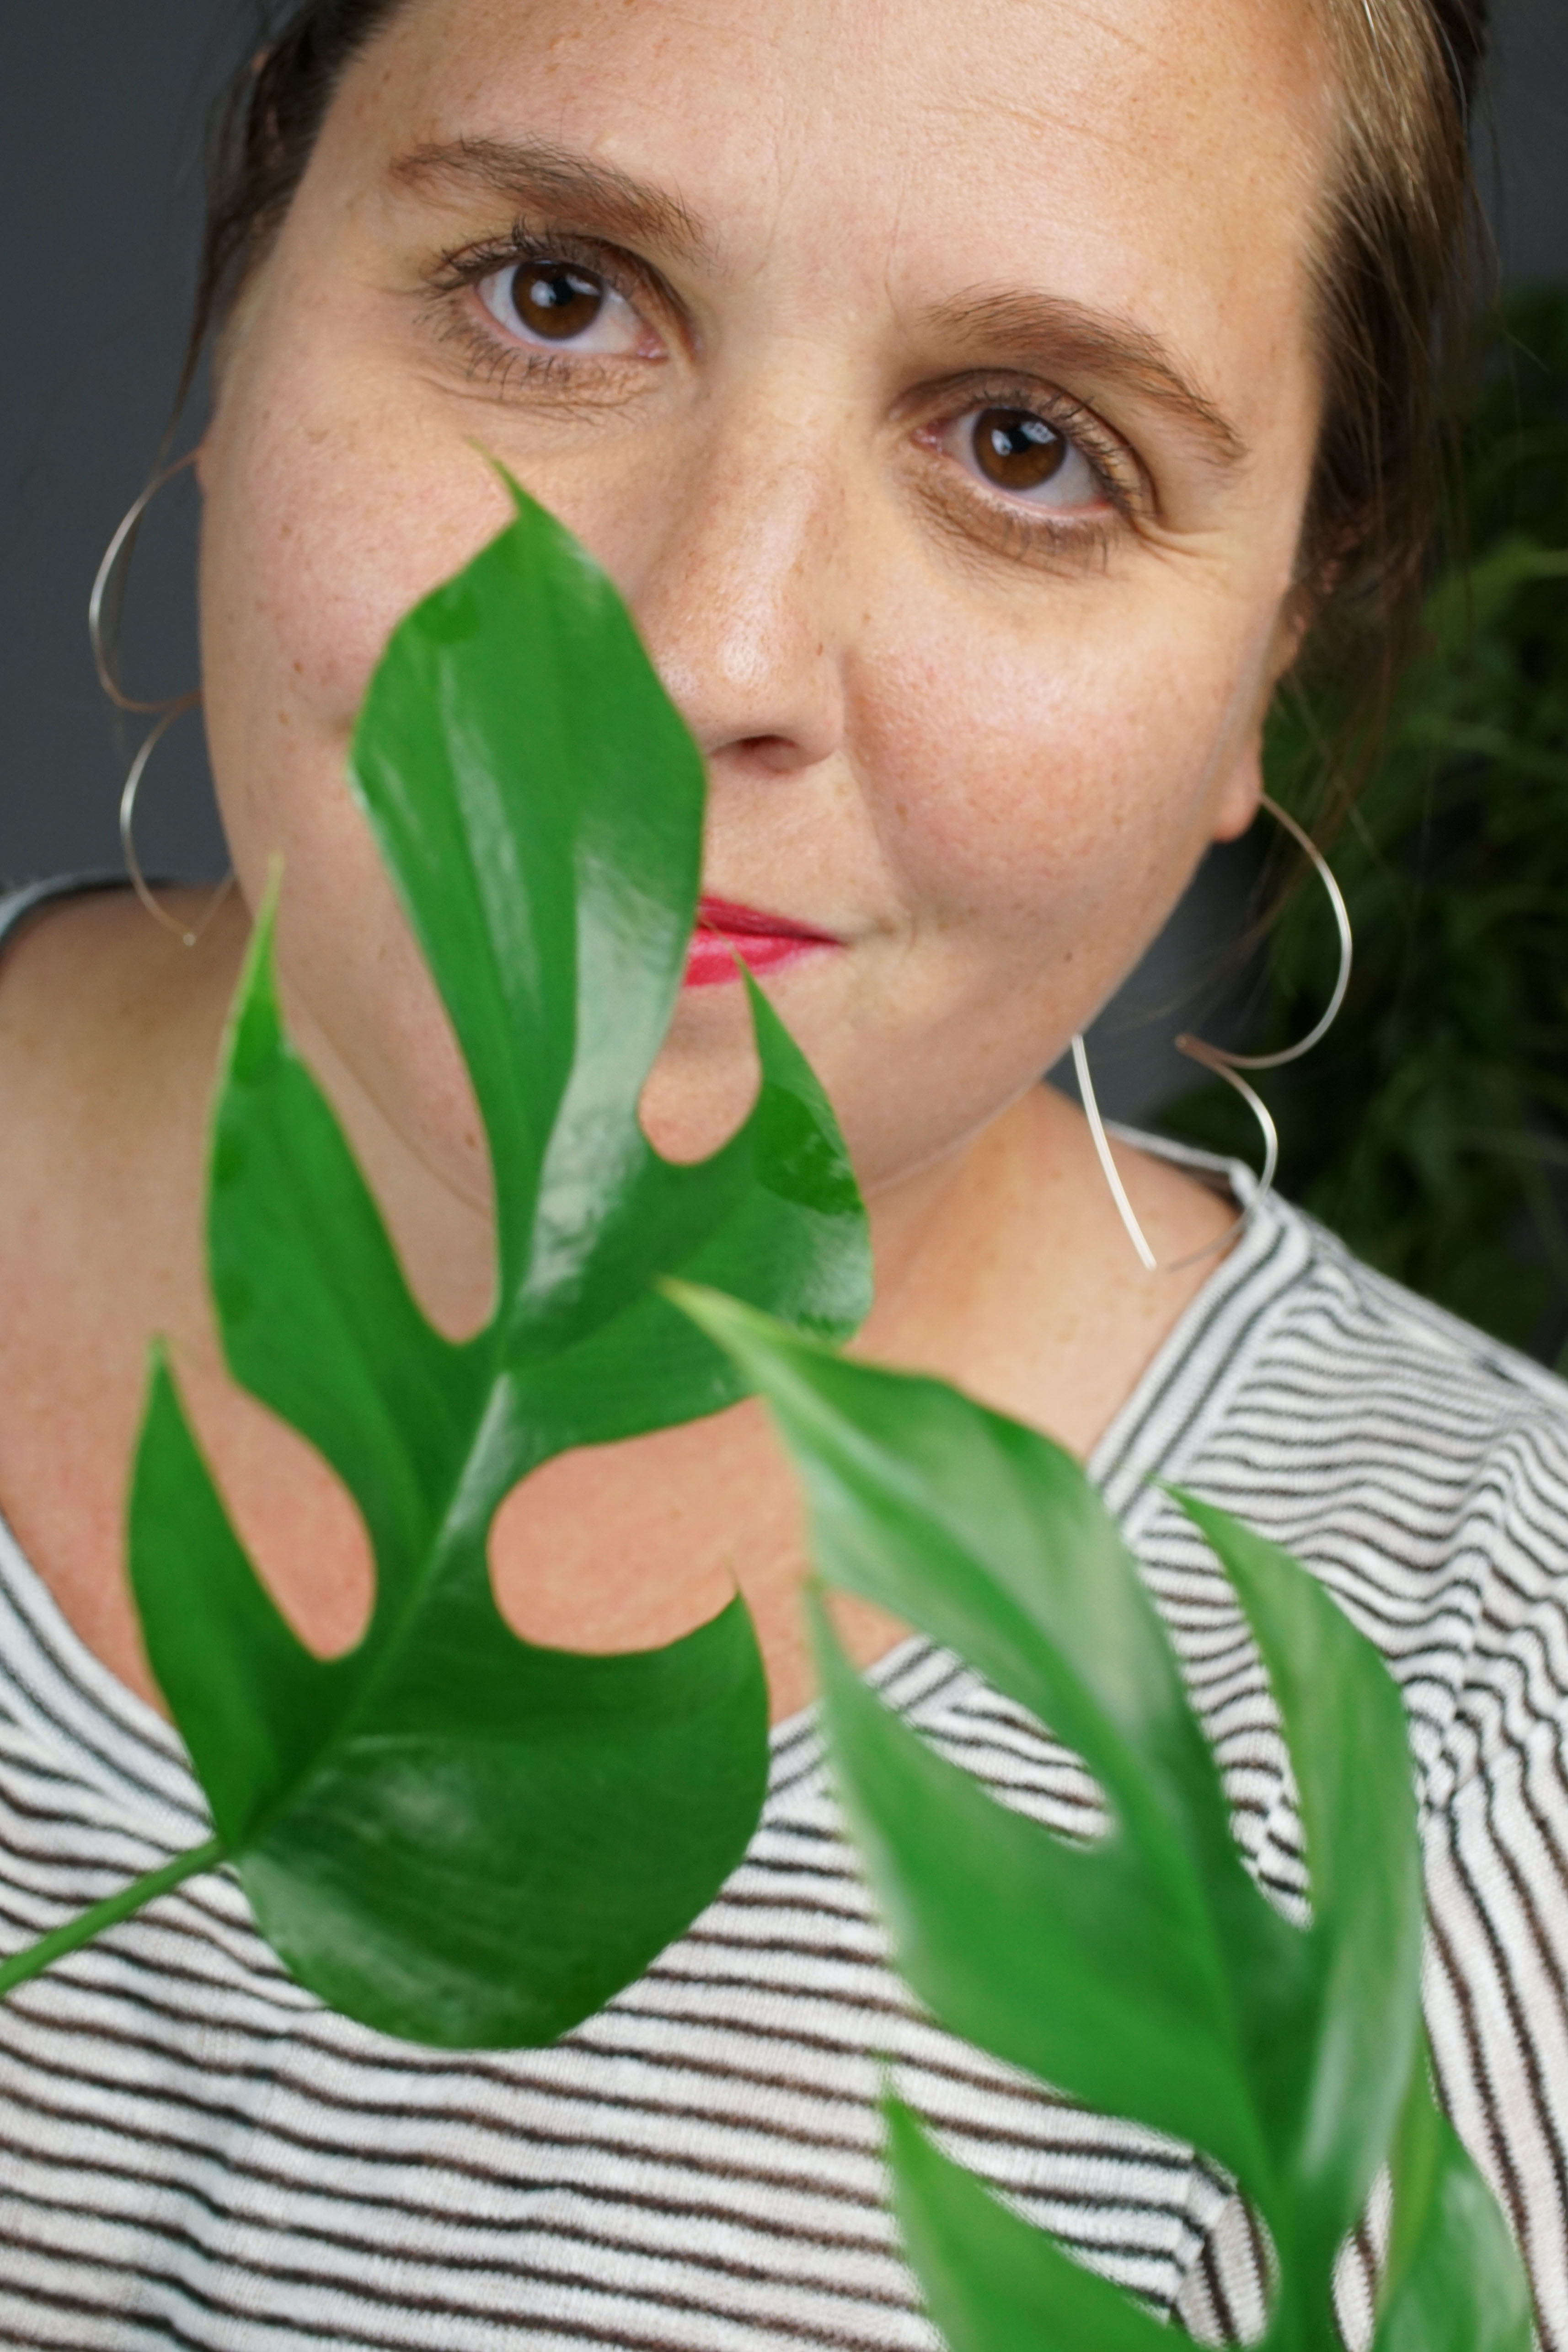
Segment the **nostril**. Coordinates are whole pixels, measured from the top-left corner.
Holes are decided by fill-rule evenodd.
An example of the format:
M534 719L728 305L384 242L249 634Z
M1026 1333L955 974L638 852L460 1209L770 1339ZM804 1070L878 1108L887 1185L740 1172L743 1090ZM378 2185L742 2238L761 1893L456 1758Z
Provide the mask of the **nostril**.
M789 772L814 764L818 756L810 747L787 735L768 733L737 739L715 756L720 759L727 754L738 764L758 767L775 772Z

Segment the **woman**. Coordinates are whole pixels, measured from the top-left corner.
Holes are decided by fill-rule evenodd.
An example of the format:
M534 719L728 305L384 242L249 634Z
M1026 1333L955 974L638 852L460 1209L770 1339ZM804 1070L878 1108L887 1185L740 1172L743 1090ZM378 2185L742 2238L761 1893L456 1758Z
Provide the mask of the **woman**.
M1393 626L1416 568L1433 329L1463 228L1463 110L1480 42L1475 0L1034 0L1004 15L977 0L313 0L246 71L215 196L200 329L217 328L214 406L200 453L205 722L238 887L188 952L122 895L55 895L14 911L0 998L0 1297L5 1937L15 1946L203 1833L200 1799L145 1667L121 1578L120 1520L149 1334L169 1332L194 1416L255 1558L295 1625L323 1652L354 1640L371 1581L355 1515L319 1464L224 1377L198 1258L203 1123L223 1018L271 855L287 857L280 954L290 1022L358 1147L430 1312L455 1332L484 1318L490 1278L486 1168L463 1069L341 777L349 726L391 625L504 520L492 450L610 566L710 765L705 926L751 960L832 1093L871 1204L880 1285L868 1349L936 1369L1091 1456L1182 1640L1260 1875L1301 1891L1300 1832L1259 1678L1223 1582L1145 1475L1178 1475L1298 1549L1385 1650L1406 1693L1424 1801L1432 1920L1428 2014L1447 2099L1521 2238L1547 2345L1568 2346L1568 1838L1561 1758L1568 1428L1559 1386L1367 1274L1291 1211L1270 1202L1230 1244L1235 1207L1167 1160L1124 1151L1126 1191L1166 1273L1134 1256L1079 1111L1034 1083L1139 956L1210 841L1241 833L1258 808L1262 717L1309 634L1347 611L1364 638ZM905 2088L966 2159L1101 2266L1212 2339L1258 2331L1267 2257L1212 2168L1137 2130L1064 2108L906 2012L823 1793L797 1608L802 1564L790 1483L752 1408L551 1466L507 1503L492 1544L497 1595L520 1632L581 1649L659 1642L707 1615L737 1575L761 1630L778 1717L773 1790L751 1854L713 1910L635 1986L556 2049L464 2061L390 2042L319 2010L281 1975L227 1879L205 1876L19 1994L0 2014L0 2334L27 2345L739 2347L928 2343L881 2202L874 2052L896 2049ZM1079 1768L954 1664L864 1612L852 1632L889 1698L1015 1801L1071 1829L1093 1799ZM743 1110L752 1073L733 961L701 943L645 1114L667 1152L706 1150ZM1344 2264L1344 2326L1366 2335L1372 2237Z

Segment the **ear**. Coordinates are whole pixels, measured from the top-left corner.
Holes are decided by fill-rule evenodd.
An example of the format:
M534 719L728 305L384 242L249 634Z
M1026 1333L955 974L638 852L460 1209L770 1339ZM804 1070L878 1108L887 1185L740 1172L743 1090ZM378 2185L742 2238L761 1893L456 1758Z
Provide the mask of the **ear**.
M1238 838L1248 830L1256 815L1264 786L1261 756L1262 720L1260 716L1250 730L1247 741L1235 759L1214 809L1209 828L1211 841L1226 842Z
M1317 595L1303 583L1296 583L1281 602L1262 669L1256 702L1243 741L1217 798L1209 834L1214 841L1230 841L1246 832L1254 819L1264 787L1262 759L1264 731L1276 690L1294 666L1311 625L1317 603Z

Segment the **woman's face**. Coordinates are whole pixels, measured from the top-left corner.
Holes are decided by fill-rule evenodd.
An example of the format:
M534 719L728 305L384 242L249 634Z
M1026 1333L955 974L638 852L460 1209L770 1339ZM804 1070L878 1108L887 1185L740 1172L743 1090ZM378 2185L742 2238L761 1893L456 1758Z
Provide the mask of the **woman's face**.
M504 461L609 567L709 763L706 892L806 925L833 941L780 968L768 985L829 1087L870 1188L947 1152L1026 1088L1137 960L1210 839L1245 827L1256 803L1260 716L1292 644L1292 570L1317 418L1307 257L1330 115L1305 9L1276 0L410 0L345 79L286 226L234 322L204 460L204 644L214 765L238 875L253 904L275 849L287 860L281 953L294 1013L432 1171L477 1202L486 1172L456 1054L342 779L350 731L371 672L398 617L502 525L507 508L477 443ZM748 1029L737 984L688 988L648 1100L654 1136L675 1151L710 1145L749 1085Z

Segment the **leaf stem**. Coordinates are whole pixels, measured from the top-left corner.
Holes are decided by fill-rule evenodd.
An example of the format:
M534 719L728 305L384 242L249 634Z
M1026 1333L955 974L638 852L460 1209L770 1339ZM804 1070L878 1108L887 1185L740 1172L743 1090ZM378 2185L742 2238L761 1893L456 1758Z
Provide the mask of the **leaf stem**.
M0 1999L47 1969L56 1960L89 1943L103 1931L136 1913L162 1895L224 1860L225 1850L222 1839L216 1838L179 1855L95 1905L0 1965Z

